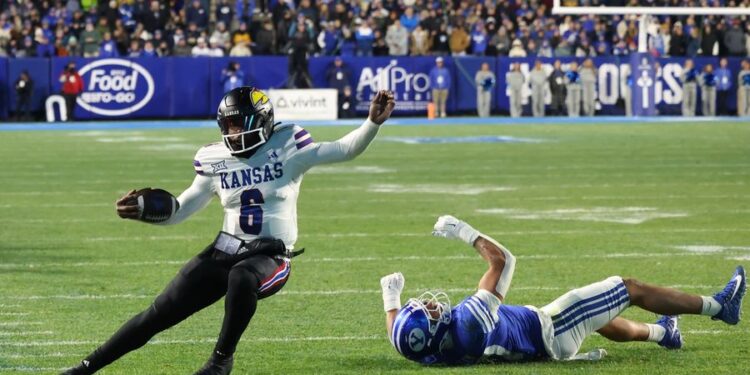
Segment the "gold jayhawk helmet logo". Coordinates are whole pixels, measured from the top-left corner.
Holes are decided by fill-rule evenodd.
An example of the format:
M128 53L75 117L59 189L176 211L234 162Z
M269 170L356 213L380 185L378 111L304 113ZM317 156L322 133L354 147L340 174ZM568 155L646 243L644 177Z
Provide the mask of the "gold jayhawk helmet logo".
M251 94L251 99L253 106L257 106L260 104L266 104L269 100L269 98L263 92L258 90L254 90Z

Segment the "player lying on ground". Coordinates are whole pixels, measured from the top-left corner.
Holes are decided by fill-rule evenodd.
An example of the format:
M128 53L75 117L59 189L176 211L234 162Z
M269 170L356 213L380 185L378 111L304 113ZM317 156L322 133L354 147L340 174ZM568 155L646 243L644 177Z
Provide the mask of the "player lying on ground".
M194 163L196 175L192 185L178 197L179 209L162 212L144 212L149 206L162 208L177 206L173 201L155 202L132 191L116 202L119 217L168 224L179 223L206 206L214 195L218 196L224 209L223 229L212 243L184 266L152 305L126 323L107 341L66 374L90 374L143 345L156 334L171 327L226 295L224 320L213 354L198 374L229 374L233 364L233 355L241 336L255 312L257 300L272 296L284 286L290 275L292 250L297 238L296 205L303 174L315 165L350 160L363 152L376 135L380 125L388 119L395 105L393 93L385 91L378 92L370 105L369 118L358 128L335 142L314 143L307 131L296 125L274 123L273 108L267 96L255 88L241 87L226 93L219 106L217 117L224 141L205 146L198 151ZM170 200L174 197L162 191ZM148 363L155 368L159 363Z
M426 364L473 364L484 356L507 360L553 359L564 360L588 357L576 355L584 339L595 332L613 341L652 341L668 349L679 349L683 343L677 324L677 314L706 315L733 325L739 323L742 299L746 286L745 271L740 265L725 288L713 296L697 296L616 276L569 292L540 309L530 306L515 306L501 304L510 286L515 266L515 258L507 249L491 238L477 231L468 224L451 216L441 216L434 227L433 236L458 239L474 247L489 264L489 270L481 277L477 292L452 308L445 293L425 293L401 306L400 295L404 285L403 275L396 273L381 278L387 330L392 344L400 354L411 360ZM654 324L640 323L617 316L631 304L663 316ZM596 351L601 356L605 351Z

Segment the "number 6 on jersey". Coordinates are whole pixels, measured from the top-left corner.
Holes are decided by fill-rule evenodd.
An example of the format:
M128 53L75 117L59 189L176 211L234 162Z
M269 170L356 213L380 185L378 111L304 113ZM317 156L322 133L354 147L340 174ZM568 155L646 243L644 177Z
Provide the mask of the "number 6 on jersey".
M241 205L239 221L240 221L240 227L244 233L255 235L260 235L262 228L263 214L263 210L261 206L264 202L263 194L257 189L244 190L241 196Z

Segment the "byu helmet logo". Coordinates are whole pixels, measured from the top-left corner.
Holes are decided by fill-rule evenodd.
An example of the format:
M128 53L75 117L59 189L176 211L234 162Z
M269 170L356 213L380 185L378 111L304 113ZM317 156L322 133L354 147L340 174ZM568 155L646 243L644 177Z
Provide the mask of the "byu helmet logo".
M420 352L424 347L426 343L425 340L425 336L423 330L418 328L413 328L409 334L409 338L408 342L409 346L412 350L416 352Z

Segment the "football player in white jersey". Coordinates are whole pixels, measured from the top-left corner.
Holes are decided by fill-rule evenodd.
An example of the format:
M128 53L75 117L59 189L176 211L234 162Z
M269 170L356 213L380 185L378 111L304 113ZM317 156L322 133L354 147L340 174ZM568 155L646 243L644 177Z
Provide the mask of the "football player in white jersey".
M411 360L426 364L472 364L484 357L509 361L546 359L561 360L581 359L598 360L607 352L601 349L585 354L577 354L584 339L595 332L615 342L638 341L650 341L668 349L680 349L684 343L677 322L677 314L705 315L733 326L740 321L742 299L746 288L746 275L743 267L739 265L725 288L712 296L698 296L617 276L568 292L543 308L507 305L502 303L507 295L515 268L516 259L508 249L455 217L447 215L439 218L432 235L460 240L473 247L489 263L489 268L479 281L478 291L452 308L445 293L425 293L401 306L400 295L404 285L403 274L396 273L382 277L381 282L387 329L392 344L400 354ZM648 311L664 315L654 324L636 322L617 316L629 306L638 306Z
M217 117L223 141L207 145L198 151L193 164L196 174L193 184L177 198L180 208L157 221L161 224L177 224L206 206L213 196L218 196L224 209L223 229L212 243L184 266L151 306L127 322L107 341L65 374L92 374L129 352L142 346L156 334L171 327L226 295L224 320L214 351L205 365L196 374L227 374L231 372L236 345L255 311L257 300L273 295L283 287L290 275L292 251L297 238L296 205L300 185L305 172L315 165L350 160L362 153L377 134L379 127L390 117L395 105L394 94L388 91L381 91L376 94L370 106L368 119L359 127L337 141L316 143L305 129L295 125L275 123L272 104L264 93L252 87L239 87L226 94L219 105ZM131 191L116 202L117 214L123 218L143 220L143 206L139 203L136 191Z

